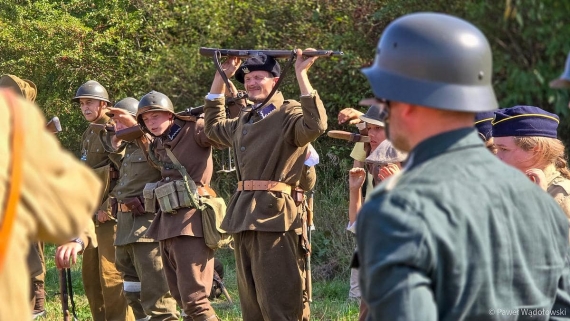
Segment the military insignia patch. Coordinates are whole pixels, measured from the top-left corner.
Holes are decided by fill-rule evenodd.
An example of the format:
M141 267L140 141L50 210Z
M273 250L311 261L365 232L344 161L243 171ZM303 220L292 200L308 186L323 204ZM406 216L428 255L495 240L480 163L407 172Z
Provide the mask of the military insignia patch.
M248 68L247 67L244 67L243 69L242 67L242 71L247 74L248 73L250 72Z
M263 119L264 118L268 116L269 114L275 110L276 110L276 107L272 104L269 105L258 111L259 116Z
M168 135L167 135L170 140L172 140L177 136L181 129L181 128L178 124L174 124L171 128L171 129Z

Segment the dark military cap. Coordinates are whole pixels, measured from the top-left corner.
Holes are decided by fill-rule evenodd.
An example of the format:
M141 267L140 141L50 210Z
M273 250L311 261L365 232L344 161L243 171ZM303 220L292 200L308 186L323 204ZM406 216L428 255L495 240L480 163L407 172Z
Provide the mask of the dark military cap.
M369 108L365 114L360 116L359 118L364 122L383 127L385 127L385 124L383 120L384 120L386 111L381 104L374 104L369 107Z
M492 123L492 133L493 137L524 136L536 136L553 138L557 138L557 129L559 122L559 117L555 114L550 113L538 107L530 106L515 106L510 108L495 110L495 117Z
M275 77L280 77L281 69L279 64L273 57L260 53L259 54L244 61L236 72L235 77L237 81L243 84L244 80L245 74L255 71L266 71L270 73Z
M477 129L479 133L484 139L486 141L488 141L491 137L492 139L492 125L491 123L494 118L495 114L494 111L488 111L484 112L480 112L475 115L475 126Z

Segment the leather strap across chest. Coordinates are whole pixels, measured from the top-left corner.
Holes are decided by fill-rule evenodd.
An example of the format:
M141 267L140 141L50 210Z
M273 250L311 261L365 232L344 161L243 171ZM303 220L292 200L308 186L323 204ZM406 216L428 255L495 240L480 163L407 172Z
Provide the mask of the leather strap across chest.
M273 181L265 180L247 180L245 181L238 181L237 191L267 191L280 192L290 194L292 190L292 186L282 182Z

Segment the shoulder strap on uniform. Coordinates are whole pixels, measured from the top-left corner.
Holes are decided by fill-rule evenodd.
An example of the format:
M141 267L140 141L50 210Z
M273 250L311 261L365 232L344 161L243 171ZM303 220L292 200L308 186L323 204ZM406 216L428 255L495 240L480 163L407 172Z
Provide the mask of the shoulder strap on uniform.
M4 217L0 227L0 271L3 269L9 245L10 238L15 219L20 196L20 191L22 176L24 142L23 121L21 113L21 108L15 105L16 101L14 95L7 91L3 91L5 99L7 100L7 107L12 115L11 119L13 128L10 142L10 146L12 158L9 175L8 186L6 193L6 205L3 211Z

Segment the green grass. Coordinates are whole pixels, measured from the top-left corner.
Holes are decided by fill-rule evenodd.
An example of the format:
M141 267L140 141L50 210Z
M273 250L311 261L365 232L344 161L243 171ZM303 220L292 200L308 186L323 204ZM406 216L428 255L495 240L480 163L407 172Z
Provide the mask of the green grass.
M313 285L313 302L311 306L312 314L311 320L355 320L358 316L358 306L356 302L347 300L348 288L348 276L344 276L329 280L315 281ZM222 260L225 268L224 282L234 303L230 304L223 296L213 301L212 305L221 319L229 321L242 320L236 281L233 252L228 249L218 250L216 256ZM47 315L39 320L49 320L58 321L62 320L61 305L59 294L59 283L58 274L53 262L54 245L46 245L47 268L46 283L46 305ZM77 315L80 320L91 320L88 303L84 294L79 260L77 265L72 268L73 289Z

